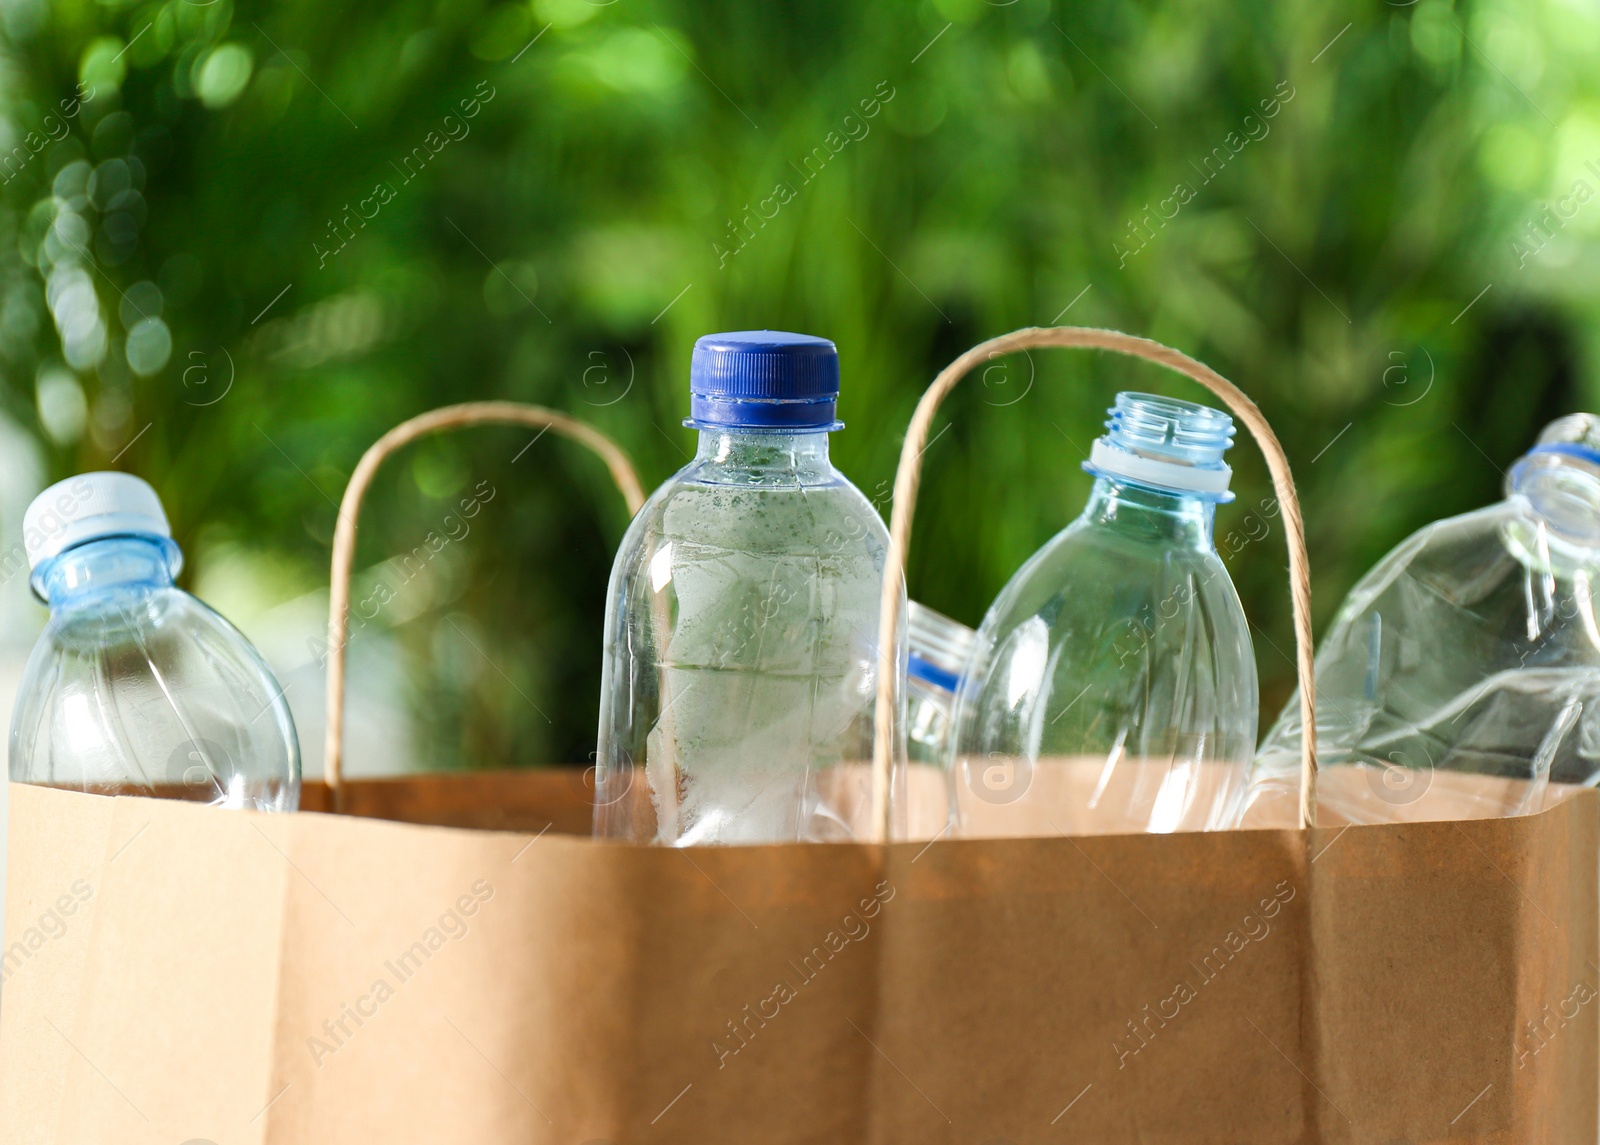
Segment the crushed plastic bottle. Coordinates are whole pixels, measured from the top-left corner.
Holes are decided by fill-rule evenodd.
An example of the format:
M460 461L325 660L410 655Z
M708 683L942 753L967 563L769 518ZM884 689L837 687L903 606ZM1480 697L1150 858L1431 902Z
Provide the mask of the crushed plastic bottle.
M1229 499L1230 468L1221 460L1234 435L1230 417L1206 406L1144 394L1122 393L1085 467L1097 477L1085 512L1030 559L1006 586L983 620L957 706L950 783L958 830L967 837L1224 829L1234 824L1252 756L1257 722L1257 678L1248 624L1212 537L1215 504Z
M872 504L829 462L828 435L843 426L834 418L840 372L833 342L804 335L759 331L706 336L697 342L691 368L692 426L700 431L696 457L650 497L630 526L612 568L606 619L594 830L604 836L671 845L841 840L858 837L867 829L880 593L888 551L887 531Z
M183 563L156 493L146 482L128 474L102 471L69 478L41 492L24 515L24 540L34 593L50 606L50 618L28 661L15 706L10 737L11 780L91 792L179 798L231 809L294 811L299 803L300 757L294 725L280 686L251 644L223 618L172 582Z
M1566 786L1600 781L1600 634L1593 597L1600 582L1600 417L1579 413L1554 421L1507 474L1505 501L1426 526L1389 553L1351 590L1324 639L1316 659L1319 824L1505 816L1537 812ZM1282 822L1298 801L1301 724L1297 692L1261 746L1251 784L1245 825Z

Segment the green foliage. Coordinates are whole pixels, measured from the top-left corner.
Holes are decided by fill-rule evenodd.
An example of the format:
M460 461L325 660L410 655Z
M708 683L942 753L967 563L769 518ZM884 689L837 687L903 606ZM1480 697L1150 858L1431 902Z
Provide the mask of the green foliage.
M47 443L54 475L115 464L153 480L196 563L244 545L285 594L323 581L339 492L364 448L404 417L465 398L508 397L572 410L620 439L652 484L685 460L688 350L701 332L754 327L801 329L837 340L845 374L836 462L886 509L901 432L922 387L959 350L1009 328L1058 320L1145 333L1201 357L1255 396L1290 452L1305 502L1321 619L1381 552L1422 523L1496 498L1502 470L1550 417L1594 402L1600 167L1599 16L1574 0L1433 0L1352 6L947 0L901 5L549 1L521 4L8 1L3 10L0 362L5 409ZM418 446L381 476L364 524L359 566L410 553L479 482L496 491L401 633L424 758L439 766L582 759L593 746L603 586L626 516L597 462L550 438L489 429ZM1020 562L1077 513L1088 487L1078 465L1118 387L1202 396L1143 365L1039 354L996 364L957 395L931 449L909 581L913 595L972 624ZM1247 516L1271 491L1252 445L1236 448L1238 504L1219 513L1218 536L1254 622L1268 717L1292 687L1282 537Z

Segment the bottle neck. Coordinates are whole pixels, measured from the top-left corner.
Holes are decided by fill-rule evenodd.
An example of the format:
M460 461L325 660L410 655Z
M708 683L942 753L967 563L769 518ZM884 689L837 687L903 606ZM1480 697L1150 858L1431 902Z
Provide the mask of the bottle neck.
M797 433L745 432L729 429L699 431L699 440L695 463L702 476L714 480L721 478L766 483L789 483L827 480L832 474L826 431Z
M1587 456L1565 452L1555 445L1536 448L1513 465L1507 480L1507 497L1517 510L1517 540L1539 564L1570 567L1593 567L1600 561L1600 463Z
M141 595L173 585L173 571L168 549L159 541L145 537L117 536L93 541L71 548L41 565L34 573L34 584L54 612L80 607L113 594Z
M1210 500L1101 476L1097 478L1080 521L1109 529L1138 540L1203 551L1214 550L1213 531L1215 503Z

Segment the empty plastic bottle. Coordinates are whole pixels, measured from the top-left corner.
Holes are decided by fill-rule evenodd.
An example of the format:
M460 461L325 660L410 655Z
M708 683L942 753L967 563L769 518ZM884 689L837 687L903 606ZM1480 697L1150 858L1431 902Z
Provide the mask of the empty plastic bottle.
M1230 468L1222 461L1234 433L1228 415L1200 405L1145 394L1122 393L1085 467L1096 479L1085 512L1017 571L981 624L957 706L951 794L959 831L968 836L1177 831L1232 826L1250 765L1257 723L1257 678L1248 624L1212 539L1215 505L1229 499Z
M907 601L908 635L906 740L909 763L944 767L949 753L951 721L961 678L976 635L972 629L916 601Z
M1595 784L1600 778L1600 632L1594 604L1600 580L1600 418L1581 413L1553 421L1505 479L1505 501L1431 524L1396 547L1353 587L1324 638L1316 660L1319 823L1485 817L1543 810L1556 784ZM1301 725L1297 695L1291 699L1258 754L1245 824L1285 822L1298 799Z
M50 606L50 618L29 659L14 709L10 738L10 779L98 793L180 798L232 809L291 812L299 805L300 757L293 721L275 677L249 642L223 618L172 582L183 561L155 491L136 476L114 472L84 474L52 485L35 499L24 516L24 538L34 593Z
M614 562L607 608L599 733L595 830L601 835L674 845L847 839L866 827L875 689L879 598L887 551L887 532L873 505L829 463L828 434L843 427L834 417L840 377L835 346L824 338L757 330L707 336L696 342L691 369L692 426L700 431L696 458L653 494L631 524Z
M908 766L902 783L898 774L892 782L891 813L895 830L917 840L942 836L950 828L950 808L945 771L949 762L956 699L975 637L975 631L915 601L906 602L907 631L906 708L905 734Z

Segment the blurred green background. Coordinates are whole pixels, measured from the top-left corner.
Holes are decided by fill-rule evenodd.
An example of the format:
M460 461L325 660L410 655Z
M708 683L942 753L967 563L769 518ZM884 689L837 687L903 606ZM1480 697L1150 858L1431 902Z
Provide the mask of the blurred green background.
M652 486L688 459L687 362L696 335L761 326L823 334L838 342L845 377L834 460L885 511L903 429L921 389L961 349L1012 328L1060 321L1144 333L1204 359L1256 397L1287 447L1305 500L1320 625L1357 575L1419 524L1496 499L1505 467L1553 416L1599 404L1600 12L1580 0L1312 4L940 0L752 5L713 0L232 4L6 0L0 7L0 368L4 415L38 444L38 480L109 466L140 473L159 489L190 562L184 577L256 638L285 677L312 769L321 759L320 629L336 501L364 448L401 419L439 405L490 396L544 403L584 417L619 439ZM389 596L351 643L366 769L582 762L594 748L604 584L627 514L599 464L570 445L516 430L476 430L411 448L381 475L362 528L356 600ZM931 445L910 576L912 595L972 625L1020 562L1079 512L1089 484L1078 466L1118 388L1204 396L1145 365L1055 353L999 362L954 397ZM1244 440L1233 455L1239 501L1218 513L1218 538L1255 626L1267 724L1292 689L1284 549L1260 455Z

